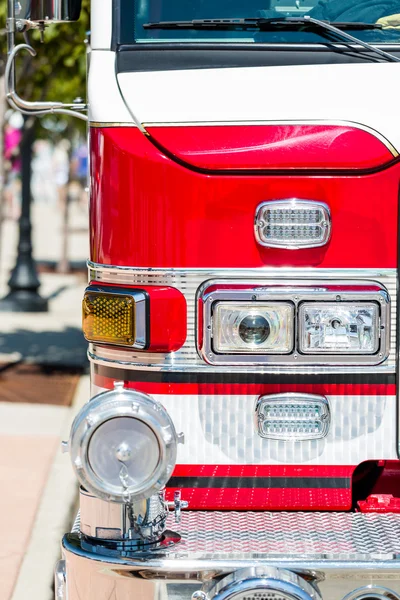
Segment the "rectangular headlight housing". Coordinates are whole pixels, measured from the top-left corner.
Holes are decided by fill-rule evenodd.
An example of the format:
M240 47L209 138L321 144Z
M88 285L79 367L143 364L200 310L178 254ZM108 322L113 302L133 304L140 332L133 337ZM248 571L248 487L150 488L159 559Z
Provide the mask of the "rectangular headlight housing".
M252 282L245 281L209 280L199 289L198 352L208 364L240 366L286 365L290 366L310 365L354 366L381 365L387 359L393 360L394 345L391 333L391 298L386 288L375 281L311 280L303 279L288 281L281 280Z
M266 302L248 303L220 302L215 305L213 316L213 345L215 353L253 353L286 354L291 352L293 348L293 335L294 305L289 302L278 302L272 303Z
M378 351L380 342L379 319L379 305L375 302L327 302L323 303L305 302L299 306L300 352L308 354L317 354L321 353L334 354L374 354Z

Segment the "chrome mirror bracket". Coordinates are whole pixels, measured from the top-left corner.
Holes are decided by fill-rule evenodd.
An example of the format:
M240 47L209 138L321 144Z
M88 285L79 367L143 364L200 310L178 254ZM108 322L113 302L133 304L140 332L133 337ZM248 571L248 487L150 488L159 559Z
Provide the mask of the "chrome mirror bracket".
M36 56L36 51L29 44L23 44L15 45L15 36L17 31L23 31L32 27L38 28L43 32L44 24L39 24L15 18L15 0L8 0L7 36L8 48L8 57L5 72L5 86L6 96L10 106L25 115L34 115L39 116L51 113L62 114L75 117L88 122L88 116L81 113L88 108L86 104L80 102L68 104L60 102L32 102L22 99L18 94L16 90L16 81L15 60L20 51L25 50L29 52L32 56Z

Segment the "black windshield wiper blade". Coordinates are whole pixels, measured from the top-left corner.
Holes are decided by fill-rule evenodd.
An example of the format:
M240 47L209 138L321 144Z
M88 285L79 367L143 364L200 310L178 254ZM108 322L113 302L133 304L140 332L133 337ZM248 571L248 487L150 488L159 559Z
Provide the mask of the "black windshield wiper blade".
M304 27L309 28L316 28L324 32L328 32L333 34L344 43L361 46L370 52L380 56L380 57L392 62L400 62L400 58L394 55L372 45L348 33L343 29L357 29L357 24L359 29L382 29L382 26L375 23L340 23L325 21L314 18L308 15L300 17L281 17L265 18L231 19L206 19L187 21L165 21L143 24L144 29L189 29L198 30L202 29L215 30L248 30L253 29L261 31L274 30L282 28L293 28L300 29Z
M144 29L187 29L226 30L243 30L252 29L261 30L279 27L295 27L304 26L308 28L317 28L319 24L304 16L302 17L245 18L229 19L202 19L187 21L165 21L146 23L143 26ZM382 29L382 25L374 23L354 22L335 22L334 25L337 29L365 30L370 29ZM332 24L328 21L321 21L321 23Z

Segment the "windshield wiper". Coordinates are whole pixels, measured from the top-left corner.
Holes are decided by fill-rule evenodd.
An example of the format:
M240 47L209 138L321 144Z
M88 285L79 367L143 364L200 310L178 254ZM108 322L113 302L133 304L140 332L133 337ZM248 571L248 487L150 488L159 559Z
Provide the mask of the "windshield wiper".
M315 28L335 34L338 38L345 42L362 46L370 52L378 55L392 62L400 62L400 58L376 47L347 33L344 29L362 30L373 29L382 29L381 25L375 23L343 22L332 22L316 19L308 15L300 17L247 18L229 19L204 19L188 21L164 21L144 24L143 29L163 29L224 30L252 30L265 31L284 28Z
M308 28L317 28L319 23L330 24L332 22L322 21L316 23L307 16L301 17L246 18L228 19L202 19L187 21L165 21L146 23L143 26L144 29L175 29L237 30L261 30L275 28L275 26L292 27L298 28L299 25L303 25ZM366 30L371 29L382 29L382 25L374 23L354 22L335 22L334 26L338 29Z

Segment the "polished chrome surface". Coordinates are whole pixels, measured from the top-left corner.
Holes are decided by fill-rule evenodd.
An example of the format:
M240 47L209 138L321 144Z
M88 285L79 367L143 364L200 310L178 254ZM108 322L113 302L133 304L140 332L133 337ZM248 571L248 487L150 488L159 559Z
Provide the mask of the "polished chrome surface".
M139 552L106 553L101 547L86 545L78 535L68 534L63 541L63 553L67 566L68 600L127 600L133 598L144 600L188 600L205 585L211 585L240 569L274 567L295 573L320 590L323 600L357 600L351 594L370 586L371 591L386 589L392 593L385 598L398 598L400 591L400 515L390 514L333 513L281 513L189 512L183 511L180 530L182 542L169 546L158 546Z
M400 600L400 596L396 594L392 590L375 585L368 585L357 589L352 592L346 596L343 600Z
M326 245L330 239L331 235L331 221L330 210L327 204L313 200L291 198L282 200L274 200L261 203L256 210L254 230L256 239L259 244L266 247L277 248L281 248L294 250L304 248L311 248L320 247ZM269 208L273 209L277 208L283 210L288 209L294 212L294 214L298 211L318 211L321 216L320 220L315 223L310 223L306 222L301 225L310 226L314 225L320 227L321 231L321 235L319 239L314 240L306 239L302 240L286 238L285 242L276 240L272 241L267 239L263 232L264 228L270 225L292 226L287 223L271 223L266 216L266 212ZM301 224L294 220L293 227L298 228Z
M134 322L135 324L135 338L130 347L138 350L142 350L149 344L148 333L146 329L146 324L148 319L146 303L146 294L141 291L109 287L103 287L95 285L91 285L85 289L85 294L93 292L103 294L108 294L125 296L129 296L133 299L135 308Z
M36 51L29 44L21 44L15 47L15 35L17 31L39 25L43 35L44 27L44 22L36 23L32 20L26 21L26 16L32 18L44 9L48 9L48 14L52 13L54 17L59 14L62 6L76 9L77 4L76 0L48 0L44 2L40 0L23 0L22 4L13 0L7 0L7 40L8 56L5 71L5 81L6 97L11 108L27 115L40 115L52 113L64 114L76 117L87 122L88 116L79 112L87 110L87 105L80 102L69 104L64 104L60 102L30 102L21 98L16 91L16 80L15 61L18 54L21 50L27 50L31 56L36 56Z
M66 589L66 564L65 560L61 559L56 564L54 575L54 582L55 600L67 600Z
M186 342L179 351L167 354L159 353L141 353L109 347L107 348L94 344L89 347L89 358L94 362L101 365L132 369L148 369L158 371L217 372L232 371L232 367L207 365L198 355L196 347L195 325L196 321L196 295L198 288L210 280L217 279L229 279L233 284L241 279L268 286L277 281L282 285L290 281L307 280L310 286L314 283L318 285L321 280L327 280L332 284L338 281L349 283L369 280L384 286L388 291L391 301L390 353L388 358L381 365L371 366L324 366L324 373L395 373L396 337L397 269L317 269L313 268L211 269L161 269L120 267L101 265L88 262L90 280L111 283L118 285L163 285L175 287L183 293L187 302L187 321L188 333ZM244 367L235 366L235 372L257 373L315 373L315 367L304 364L300 365L281 366L265 364L261 366L248 365Z
M130 504L123 504L106 502L92 495L81 488L80 493L80 532L85 536L98 542L105 541L123 542L140 547L145 543L155 543L161 539L166 528L166 523L168 515L168 508L163 491L146 500Z
M177 435L171 418L161 404L146 394L125 389L122 382L116 384L114 390L100 393L82 408L72 424L69 447L72 464L81 485L96 496L108 501L132 503L149 498L160 491L165 485L171 476L176 463L177 447L182 438ZM107 423L118 418L138 421L150 432L157 446L157 456L154 460L154 466L144 478L130 476L130 466L118 460L118 448L115 457L120 470L118 484L107 481L96 472L89 455L94 437Z
M31 22L44 22L48 23L53 22L70 22L78 18L81 6L81 0L21 0L16 3L18 7L17 16L21 19L27 19Z
M252 600L272 598L276 600L322 600L317 588L298 575L288 570L269 566L259 566L240 569L225 577L220 580L207 582L201 591L205 593L207 600Z
M44 102L40 101L34 102L27 101L21 98L16 91L15 82L15 78L13 75L15 68L14 64L17 56L22 50L27 50L32 57L36 56L36 50L29 45L25 44L20 44L12 49L8 56L5 72L5 78L6 96L9 103L12 108L26 115L42 115L52 113L63 114L76 117L87 122L88 116L79 112L87 109L87 105L82 103L65 104L61 102Z
M284 393L261 396L257 400L255 406L255 428L259 436L266 439L292 441L290 440L302 441L318 439L323 439L328 435L331 421L331 413L328 399L324 396L311 394L291 393ZM265 432L265 422L269 420L273 422L276 420L290 423L290 433L278 432ZM286 415L277 415L268 418L265 413L266 406L273 407L281 404L284 409L291 409L292 414ZM305 431L302 427L303 424L307 426L310 422L319 423L321 427L321 431ZM298 417L295 413L303 408L308 413L304 416ZM320 409L321 414L315 414L316 407Z
M267 363L282 365L334 365L338 367L349 365L378 365L386 360L390 352L391 299L387 290L380 285L376 291L367 290L372 286L377 286L376 282L365 280L328 280L322 279L318 280L294 279L285 282L285 287L276 279L265 284L261 287L254 287L254 282L248 281L212 280L200 288L198 296L203 300L203 343L199 351L206 362L213 365L263 365ZM380 304L380 347L376 354L355 355L345 354L301 354L298 340L291 354L278 355L272 354L224 354L215 352L213 346L213 312L215 303L222 301L236 303L254 301L255 306L260 302L267 301L276 302L291 301L295 307L295 326L301 337L302 325L299 316L299 307L304 302L339 302L375 302ZM231 283L249 286L243 289L225 289ZM334 284L336 289L329 289Z

